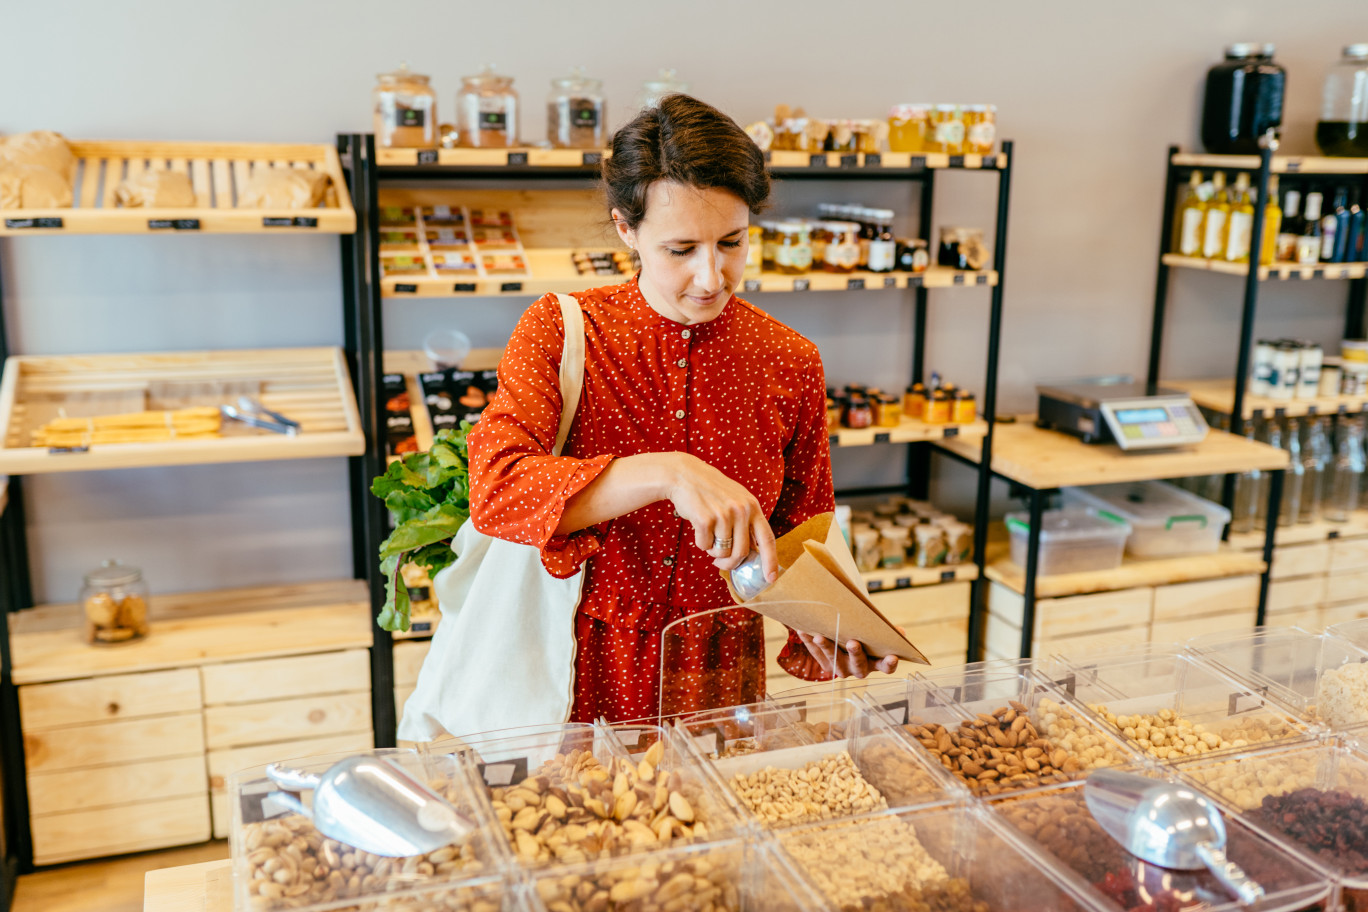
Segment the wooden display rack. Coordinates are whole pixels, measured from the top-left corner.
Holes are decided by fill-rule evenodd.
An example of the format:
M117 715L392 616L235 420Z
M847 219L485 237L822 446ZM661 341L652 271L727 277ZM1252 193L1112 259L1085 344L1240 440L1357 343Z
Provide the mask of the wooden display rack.
M531 147L497 149L456 148L452 149L381 148L376 150L377 164L383 167L518 168L538 168L595 169L612 153L608 150L555 149ZM840 169L878 170L1001 169L1008 167L1007 153L985 156L972 154L955 156L942 153L885 152L880 154L830 152L812 153L799 151L777 150L766 154L768 165L774 171Z
M1313 413L1323 416L1335 415L1342 408L1351 413L1359 413L1368 408L1368 393L1354 396L1321 396L1281 400L1246 393L1243 397L1243 418L1248 419L1262 415L1270 417L1280 413L1287 417L1302 417ZM1234 382L1227 378L1218 379L1161 381L1163 387L1181 390L1190 394L1197 405L1228 416L1234 408Z
M1274 174L1337 175L1368 174L1368 159L1355 159L1309 156L1288 156L1272 155L1270 172ZM1257 171L1262 161L1260 155L1229 155L1194 153L1180 153L1175 150L1170 156L1170 162L1174 167Z
M69 208L1 210L0 235L95 234L123 234L189 231L207 233L354 233L355 214L336 150L328 145L75 140L68 143L78 162L73 189L74 205ZM247 179L262 168L287 168L325 172L331 180L324 206L314 208L284 209L237 208L240 190ZM153 169L187 173L197 196L196 206L177 208L126 208L118 206L114 194L119 182Z
M6 360L0 387L0 426L3 430L0 471L17 475L104 469L358 455L366 449L348 370L342 352L335 347L137 355L13 356ZM61 412L73 416L129 413L157 408L157 389L238 382L258 388L255 395L265 406L302 423L301 433L293 437L225 422L223 437L152 443L99 444L78 452L57 452L30 445L32 431ZM238 398L236 392L225 401L231 404Z
M1368 263L1334 263L1310 265L1280 262L1258 268L1257 277L1261 280L1273 279L1280 280L1359 279L1368 275ZM1161 262L1167 266L1208 271L1230 275L1247 276L1249 272L1249 263L1189 257L1181 254L1168 253L1162 255Z

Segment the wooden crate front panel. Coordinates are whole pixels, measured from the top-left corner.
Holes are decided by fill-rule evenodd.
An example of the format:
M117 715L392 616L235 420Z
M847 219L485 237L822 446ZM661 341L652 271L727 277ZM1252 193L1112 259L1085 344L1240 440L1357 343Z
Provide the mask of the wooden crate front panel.
M1055 653L1078 654L1087 651L1143 644L1149 641L1149 624L1084 633L1060 637L1033 637L1031 653L1036 657L1044 657ZM985 629L985 656L989 659L1012 659L1020 656L1021 629L1008 620L990 613L987 618Z
M1324 627L1361 618L1368 617L1368 600L1364 600L1335 605L1326 605L1322 607L1321 622Z
M1329 573L1336 574L1352 570L1368 569L1368 538L1337 540L1330 542L1331 554L1330 558Z
M194 669L178 669L144 674L114 675L53 683L22 686L18 689L23 729L27 731L132 718L198 711L201 704L200 681Z
M33 773L132 763L138 761L203 754L205 747L203 721L200 713L191 713L24 733L26 771Z
M1148 586L1093 594L1037 600L1035 615L1034 635L1037 640L1061 638L1111 629L1128 628L1150 624L1154 590ZM989 597L990 611L1020 629L1023 617L1024 597L1007 587L995 582L991 587Z
M1326 625L1322 619L1323 610L1320 606L1298 608L1275 614L1269 614L1265 623L1270 626L1295 626L1312 633L1320 633Z
M1154 587L1154 624L1196 616L1232 612L1245 609L1253 610L1257 608L1260 582L1259 576L1243 576L1192 582Z
M271 702L206 708L204 714L206 742L210 749L228 748L371 730L370 693L366 691L348 694L319 695Z
M1212 633L1227 632L1233 633L1253 628L1256 620L1256 609L1243 609L1239 611L1154 623L1151 632L1151 643L1182 643L1194 637Z
M431 639L410 640L394 642L393 650L394 678L396 686L411 686L416 684L421 666L431 648Z
M870 600L891 623L908 628L934 621L967 617L972 583L967 581L881 591L870 593Z
M1332 574L1327 577L1326 602L1333 604L1352 601L1360 601L1368 598L1368 570Z
M301 696L355 691L370 687L369 650L354 650L207 666L202 668L205 706L239 704L277 700L283 695Z
M42 865L204 842L210 838L211 828L207 793L194 796L141 802L115 807L33 817L31 821L35 864Z
M208 783L203 755L193 756L87 769L76 773L61 771L34 774L27 777L30 813L35 816L126 804L132 801L145 801L204 794Z
M1312 608L1317 608L1325 599L1329 579L1323 575L1297 578L1274 580L1270 582L1267 609L1269 615L1282 615L1289 612L1297 612Z
M1323 542L1314 544L1290 546L1280 546L1275 548L1270 575L1273 580L1325 573L1329 571L1331 556L1331 542Z

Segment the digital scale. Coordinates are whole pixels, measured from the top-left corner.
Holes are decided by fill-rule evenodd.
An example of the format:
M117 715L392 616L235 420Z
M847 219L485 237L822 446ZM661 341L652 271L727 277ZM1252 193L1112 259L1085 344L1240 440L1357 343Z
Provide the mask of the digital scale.
M1147 450L1199 444L1205 437L1209 426L1188 394L1176 390L1158 389L1150 394L1145 383L1126 383L1104 384L1087 384L1040 387L1037 426L1065 432L1093 444L1114 443L1124 450Z

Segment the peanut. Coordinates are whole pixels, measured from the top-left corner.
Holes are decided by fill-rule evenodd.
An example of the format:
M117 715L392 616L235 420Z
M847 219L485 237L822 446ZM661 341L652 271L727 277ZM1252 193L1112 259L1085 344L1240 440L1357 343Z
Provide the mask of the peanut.
M744 804L766 824L784 826L805 821L849 816L887 808L883 795L864 778L846 750L820 760L813 761L798 769L787 769L770 766L749 775L739 773L732 778L730 786Z

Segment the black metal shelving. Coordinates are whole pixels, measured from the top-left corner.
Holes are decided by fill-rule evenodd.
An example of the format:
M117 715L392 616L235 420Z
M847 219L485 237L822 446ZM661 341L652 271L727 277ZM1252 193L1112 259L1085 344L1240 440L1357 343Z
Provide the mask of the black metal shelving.
M375 391L383 371L382 296L379 263L379 193L386 183L403 181L408 186L475 187L494 181L505 187L551 181L590 182L599 179L598 153L587 153L582 160L555 166L529 166L527 152L509 151L505 164L488 164L486 152L477 163L462 164L460 153L421 152L404 157L377 151L370 134L339 135L338 144L358 215L358 231L344 240L344 281L351 285L346 295L369 314L358 319L366 328L354 369L359 390ZM887 166L876 156L843 156L833 168L830 156L814 156L810 167L772 167L772 176L789 181L836 181L869 180L915 182L921 185L918 234L930 244L936 178L941 169L990 174L997 178L996 227L994 270L987 334L987 359L982 410L987 422L977 482L974 543L978 575L972 587L967 659L978 658L983 628L983 574L987 534L991 459L1005 269L1011 171L1014 163L1013 143L1005 141L998 157L914 157L905 165ZM375 693L374 720L378 746L388 743L383 736L396 728L392 696L393 664L388 635L378 630L372 670ZM914 322L911 382L922 382L925 368L925 335L929 289L917 286L914 290ZM931 441L912 443L906 483L893 489L924 498L929 482ZM365 554L373 556L387 531L382 508L377 501L364 508ZM384 468L384 445L380 435L370 435L364 463L376 474ZM359 405L370 427L379 427L378 397L365 394ZM377 607L383 599L379 580L371 576ZM357 479L361 491L368 489L368 478Z

